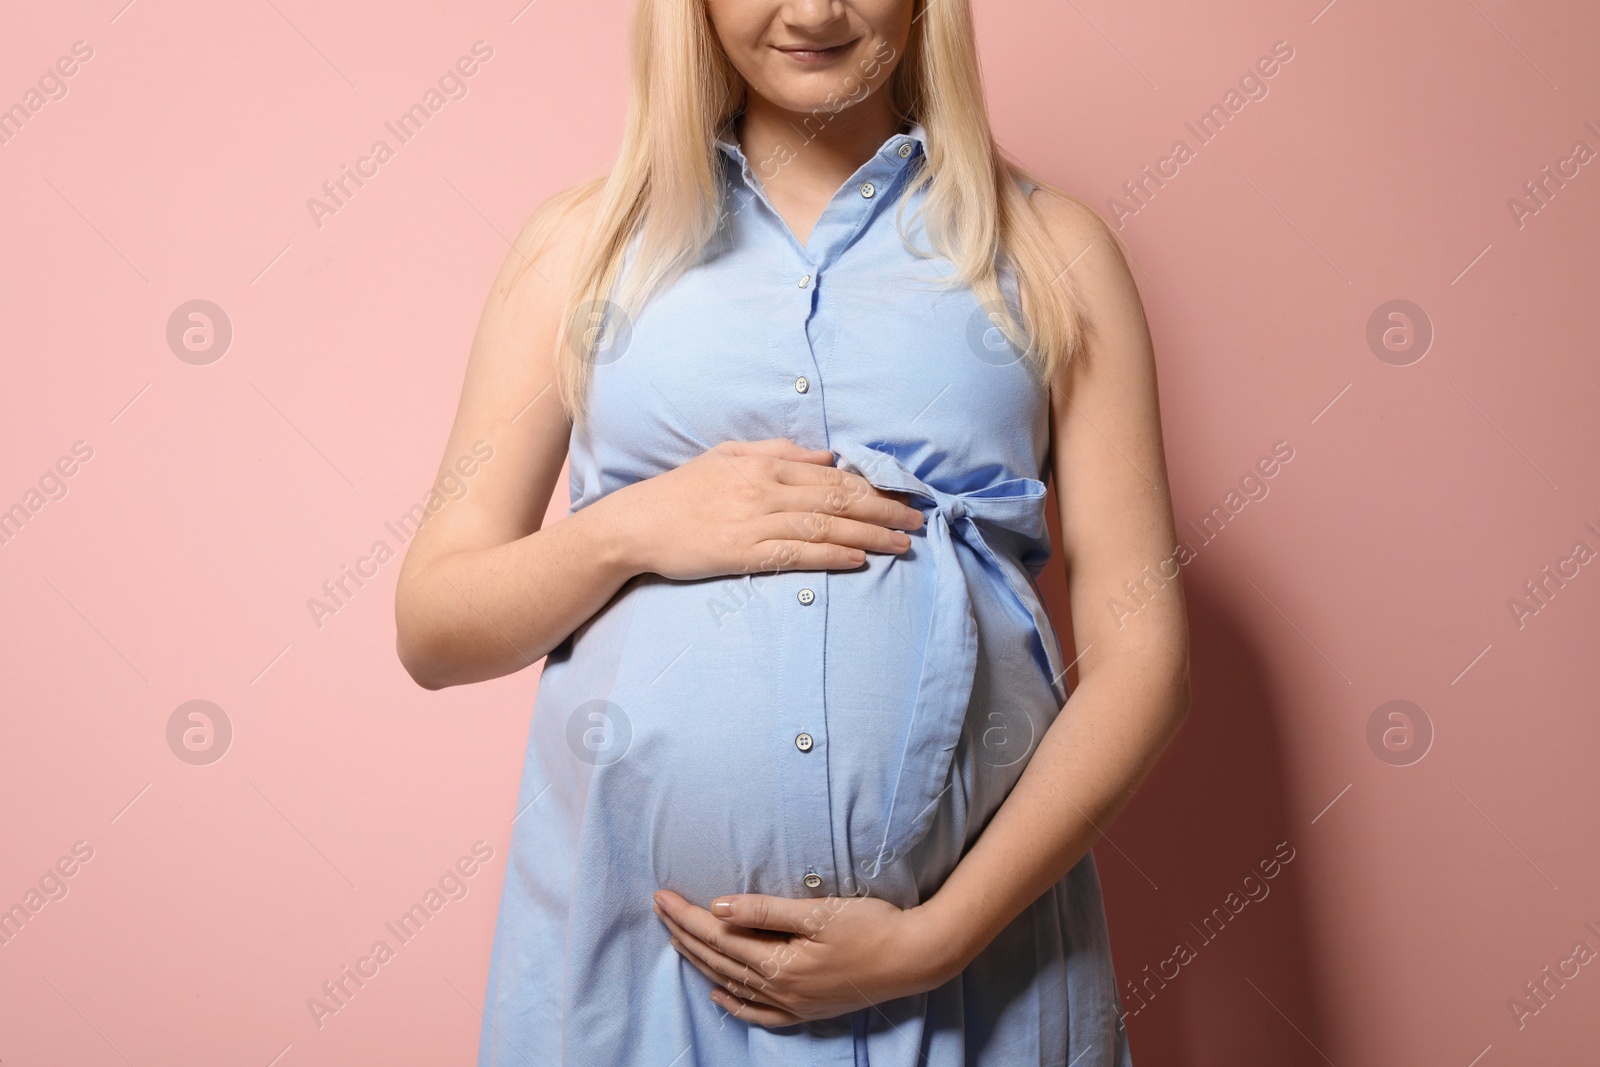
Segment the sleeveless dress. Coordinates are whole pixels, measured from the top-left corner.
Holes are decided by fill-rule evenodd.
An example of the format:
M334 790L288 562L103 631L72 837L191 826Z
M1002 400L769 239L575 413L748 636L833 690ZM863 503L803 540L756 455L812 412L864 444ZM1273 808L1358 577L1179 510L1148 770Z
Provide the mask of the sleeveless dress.
M569 442L573 512L617 489L677 467L722 441L782 438L835 452L838 464L910 499L926 516L904 555L875 555L854 572L778 571L690 582L640 575L548 657L538 688L491 957L478 1061L481 1067L813 1067L1130 1066L1092 853L1007 927L961 975L935 990L818 1023L769 1030L731 1017L709 999L710 982L677 954L650 906L653 891L668 887L703 907L717 894L748 892L803 898L873 894L908 908L935 892L1005 798L1067 696L1062 655L1032 581L1050 555L1043 481L1049 432L1047 391L966 287L939 289L952 264L908 251L896 221L918 248L929 248L905 182L925 160L923 127L894 135L838 190L803 246L773 208L727 125L717 139L727 197L720 235L703 260L610 333L594 367L588 422ZM1015 306L1015 276L1005 269L1002 291Z

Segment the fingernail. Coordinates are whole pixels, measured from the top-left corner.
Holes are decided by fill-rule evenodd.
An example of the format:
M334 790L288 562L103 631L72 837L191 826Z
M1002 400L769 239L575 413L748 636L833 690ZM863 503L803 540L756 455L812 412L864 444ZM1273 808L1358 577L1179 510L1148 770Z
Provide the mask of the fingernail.
M721 900L714 900L711 904L710 909L713 914L720 917L730 917L733 912L733 902Z
M892 542L896 547L904 549L910 547L911 540L907 534L901 533L894 533L891 538Z
M847 557L853 564L862 564L865 560L865 553L857 550L848 550Z

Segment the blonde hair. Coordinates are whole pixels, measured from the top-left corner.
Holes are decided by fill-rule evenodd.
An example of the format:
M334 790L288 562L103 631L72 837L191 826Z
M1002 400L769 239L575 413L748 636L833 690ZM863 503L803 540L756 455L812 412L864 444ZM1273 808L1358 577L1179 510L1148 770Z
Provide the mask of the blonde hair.
M723 52L702 0L637 0L632 27L630 100L625 131L616 163L608 174L555 195L531 220L531 245L536 248L568 213L583 204L590 208L590 222L577 253L556 339L556 390L569 417L581 420L591 371L614 314L629 316L657 289L700 260L725 214L716 136L743 106L747 85ZM926 187L920 211L935 252L956 267L947 284L970 286L981 306L1006 308L990 318L1047 382L1081 348L1089 323L1078 293L1017 178L1093 212L1077 198L1041 180L1006 158L993 139L988 122L968 0L915 0L911 33L888 86L894 111L904 123L919 122L926 132L926 161L906 187L905 198ZM1023 300L1021 322L1013 315L999 285L1000 264L1010 264ZM614 293L624 257L637 238L623 287ZM1125 254L1120 236L1105 228Z

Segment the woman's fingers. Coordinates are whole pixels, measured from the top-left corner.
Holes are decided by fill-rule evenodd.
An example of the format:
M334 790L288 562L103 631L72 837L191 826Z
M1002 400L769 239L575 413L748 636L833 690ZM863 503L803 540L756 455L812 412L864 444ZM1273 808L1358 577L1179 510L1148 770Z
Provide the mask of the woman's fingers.
M653 908L671 934L672 947L712 983L711 999L739 1020L766 1027L786 1027L805 1020L777 1004L770 991L770 977L776 975L788 961L789 939L734 926L669 891L661 892ZM766 898L746 898L745 909L749 915L763 914L770 920L778 917L760 907Z
M789 456L773 455L772 471L778 481L792 485L810 485L841 486L858 483L868 485L860 475L841 469L831 464L821 464L797 460ZM833 454L828 453L831 460Z
M729 455L761 455L792 462L816 466L834 464L834 453L825 449L807 449L788 439L779 438L754 441L730 441L716 447Z
M899 553L907 550L912 542L908 534L871 523L840 516L800 512L789 512L771 515L755 523L751 529L761 540L794 540L820 544L824 543L879 553Z
M891 554L906 552L911 542L902 532L922 528L924 515L901 494L880 490L858 474L837 469L832 451L804 448L788 439L725 442L679 467L625 489L630 506L620 509L624 543L630 546L641 569L677 580L789 570L849 570L863 565L868 552Z
M681 956L704 975L715 988L729 995L731 999L782 1010L780 1006L745 983L729 976L710 965L683 941L674 936L670 943Z
M792 461L785 458L774 458L769 467L773 479L784 485L830 489L850 500L877 498L890 500L912 508L908 493L876 486L859 473L827 465Z
M924 523L923 512L864 483L867 492L854 494L844 487L822 486L783 486L775 495L783 510L810 514L842 516L892 529L907 530L919 529Z
M796 1025L804 1020L783 1010L756 1003L743 1001L719 989L712 992L711 999L735 1017L768 1028L775 1028Z
M783 932L814 938L845 905L846 901L838 897L816 898L789 898L759 894L733 894L719 897L712 901L709 910L714 917L736 927Z
M677 946L710 969L713 982L727 989L730 981L739 989L737 994L746 999L755 998L772 1002L767 990L769 979L761 967L776 973L776 957L782 951L783 943L769 937L735 931L704 913L703 921L728 933L705 935L694 932L658 907L657 914L677 942ZM692 924L698 917L679 912Z
M894 528L915 529L923 524L922 512L908 503L904 494L879 489L858 474L809 464L780 462L773 466L773 475L777 481L801 491L785 493L783 499L793 502L793 509L847 515Z
M865 564L866 555L863 550L830 543L815 543L790 539L766 540L757 546L759 558L753 569L755 573L797 570L849 570Z

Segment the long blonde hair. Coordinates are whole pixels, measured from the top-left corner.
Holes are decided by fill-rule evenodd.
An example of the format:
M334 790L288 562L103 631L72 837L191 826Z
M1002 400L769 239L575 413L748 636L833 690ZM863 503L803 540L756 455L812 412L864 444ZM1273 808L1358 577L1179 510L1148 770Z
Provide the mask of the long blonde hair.
M716 137L726 121L743 107L747 85L723 52L702 0L637 0L632 27L630 103L618 160L608 174L553 196L535 213L530 244L536 248L579 204L592 206L591 222L579 248L556 340L556 390L569 417L581 419L597 345L657 289L697 261L715 235L725 209ZM1080 205L1084 202L1020 168L995 145L988 122L968 0L915 0L911 33L888 87L893 108L903 122L919 122L927 132L926 161L906 188L905 198L926 187L921 210L934 251L957 268L947 284L969 286L982 306L1007 309L991 319L1047 380L1080 349L1089 325L1079 294L1016 178ZM1023 299L1020 323L1001 293L1000 264L1009 262ZM621 291L613 292L626 252L638 238Z

